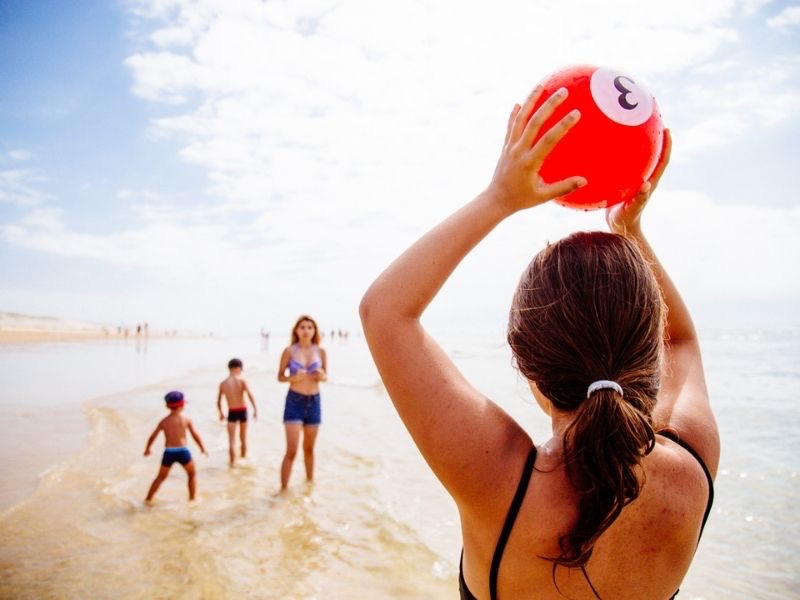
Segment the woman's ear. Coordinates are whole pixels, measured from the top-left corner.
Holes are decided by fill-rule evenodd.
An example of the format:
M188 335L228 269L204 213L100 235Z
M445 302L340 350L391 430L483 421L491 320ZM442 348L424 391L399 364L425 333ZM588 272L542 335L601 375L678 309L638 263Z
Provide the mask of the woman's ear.
M547 397L542 394L536 385L534 381L528 381L529 386L537 402L543 411L549 416L551 416L551 410L552 406L551 402Z

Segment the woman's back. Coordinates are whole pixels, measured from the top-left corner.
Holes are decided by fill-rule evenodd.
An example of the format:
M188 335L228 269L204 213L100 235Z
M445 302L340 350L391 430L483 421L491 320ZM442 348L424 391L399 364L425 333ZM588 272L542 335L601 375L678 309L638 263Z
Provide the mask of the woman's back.
M640 214L666 167L671 150L668 132L652 177L631 201L610 209L606 218L613 233L579 232L547 246L535 256L519 281L509 314L507 336L517 371L528 381L535 399L551 419L553 438L538 448L531 479L514 498L533 443L520 425L470 383L421 323L422 313L460 262L495 226L519 210L534 207L587 183L579 177L546 184L537 172L548 153L580 117L575 110L533 142L551 113L567 97L562 89L534 110L540 89L512 111L501 156L489 188L421 238L383 272L366 293L360 308L365 334L386 389L422 455L459 507L464 541L462 597L467 586L477 598L626 598L667 599L675 593L692 560L711 497L711 482L719 461L719 438L707 392L697 336L687 308L641 231ZM672 430L694 453L655 432ZM497 580L497 595L490 592L492 580ZM506 527L510 508L514 523ZM506 548L502 532L509 533Z
M557 540L574 526L578 513L578 496L558 453L538 450L532 474L499 564L497 575L498 598L595 599L590 583L600 597L618 600L670 598L678 588L694 556L711 492L703 468L691 454L671 440L658 436L656 447L644 461L645 484L638 499L628 505L595 545L584 576L580 569L553 568L554 563L541 557L555 557L561 553ZM461 513L464 542L463 575L470 592L477 598L489 598L489 578L498 540L523 471L526 453L520 453L518 465L508 460L507 473L516 472L516 478L508 477L508 485L491 495L491 506L482 514Z

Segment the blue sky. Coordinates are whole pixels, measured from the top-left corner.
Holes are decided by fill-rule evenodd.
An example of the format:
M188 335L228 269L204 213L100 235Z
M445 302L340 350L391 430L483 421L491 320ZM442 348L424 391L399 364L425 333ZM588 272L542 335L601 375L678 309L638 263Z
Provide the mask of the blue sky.
M754 0L589 3L509 0L476 6L446 0L385 3L362 0L257 1L143 0L68 3L6 0L0 3L0 310L121 324L147 320L155 328L225 331L286 330L299 312L315 314L325 327L356 328L359 295L382 268L423 231L483 189L492 173L509 111L544 74L570 63L591 63L633 72L654 93L675 141L672 163L645 221L646 230L701 322L717 325L797 322L800 203L793 175L800 172L800 3ZM602 215L548 206L505 223L469 258L430 309L432 326L501 329L515 281L532 254L546 242L572 230L601 227Z

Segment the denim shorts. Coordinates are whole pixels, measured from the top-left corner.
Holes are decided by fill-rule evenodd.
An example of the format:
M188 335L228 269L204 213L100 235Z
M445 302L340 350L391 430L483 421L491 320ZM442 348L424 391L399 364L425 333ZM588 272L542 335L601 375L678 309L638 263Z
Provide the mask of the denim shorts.
M321 422L321 411L320 394L308 395L300 394L290 389L287 394L283 419L284 423L301 423L304 425L319 425Z

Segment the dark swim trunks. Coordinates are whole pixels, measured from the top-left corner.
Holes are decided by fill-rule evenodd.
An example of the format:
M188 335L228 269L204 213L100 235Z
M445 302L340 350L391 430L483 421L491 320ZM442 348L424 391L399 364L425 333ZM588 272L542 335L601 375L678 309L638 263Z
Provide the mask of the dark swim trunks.
M234 422L247 422L248 416L247 408L243 407L241 408L229 409L227 420L229 423Z
M185 447L178 447L174 448L165 448L162 460L162 466L171 467L171 465L177 462L184 466L192 461L192 457L190 451Z

